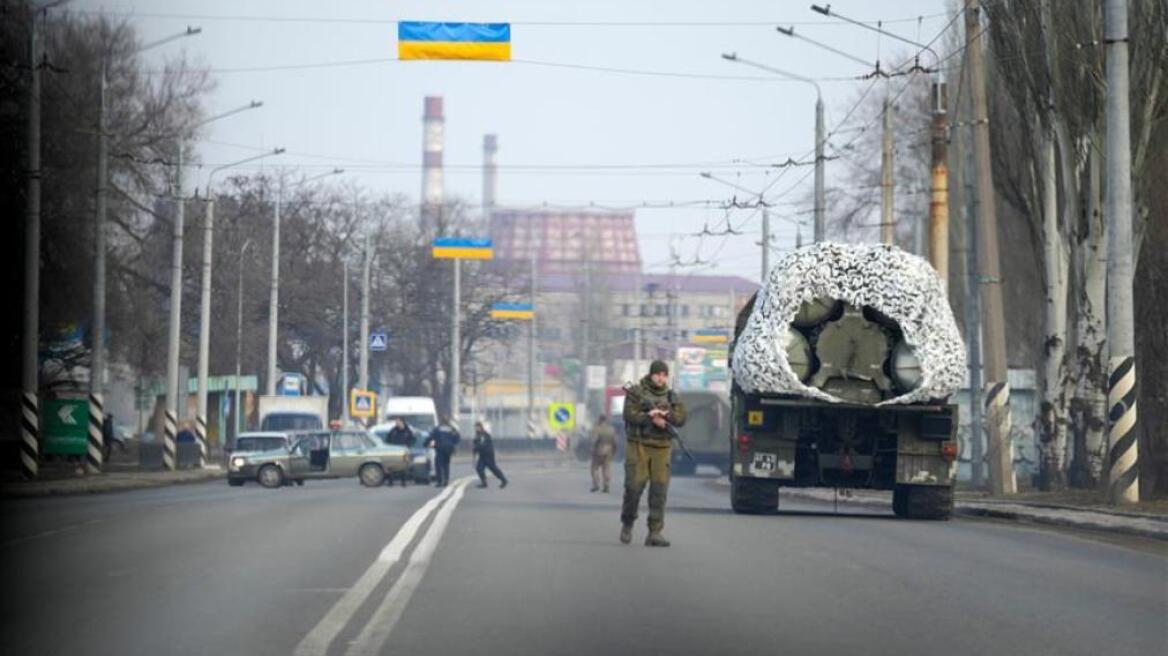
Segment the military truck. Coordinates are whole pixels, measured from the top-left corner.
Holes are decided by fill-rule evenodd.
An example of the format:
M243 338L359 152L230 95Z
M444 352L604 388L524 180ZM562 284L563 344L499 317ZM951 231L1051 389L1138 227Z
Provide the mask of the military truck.
M727 392L688 390L677 392L678 397L686 405L687 417L685 425L678 429L681 438L693 456L693 460L688 459L679 449L674 449L672 456L672 473L676 475L695 475L698 464L717 467L724 476L730 472L730 462L725 448L724 437L730 428L731 410Z
M936 273L922 260L893 247L819 244L796 251L779 264L738 316L731 353L732 372L730 453L731 505L735 512L755 514L776 510L780 487L823 487L891 490L893 513L904 518L945 519L951 515L958 448L955 433L958 422L957 407L946 400L963 379L964 349Z

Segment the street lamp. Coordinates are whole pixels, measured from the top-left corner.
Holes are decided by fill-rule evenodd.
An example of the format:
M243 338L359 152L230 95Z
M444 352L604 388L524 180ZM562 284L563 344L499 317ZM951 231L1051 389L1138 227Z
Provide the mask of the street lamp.
M243 271L244 255L254 242L250 238L245 241L240 250L237 289L237 327L235 368L234 401L233 410L234 438L238 438L240 431L240 419L242 412L240 389L241 365L242 323L243 295Z
M277 363L277 340L279 308L278 304L279 290L280 212L284 188L282 177L277 189L277 193L274 211L272 247L271 280L270 290L269 313L268 354L266 384L266 395L275 395L275 390ZM343 173L344 169L336 168L331 171L304 179L294 186L298 186L326 177Z
M206 422L207 382L209 362L210 306L213 244L214 198L212 194L213 178L217 172L271 156L284 153L283 147L267 152L214 168L208 176L206 191L203 252L199 334L197 387L196 432L200 453L200 467L205 464L207 447L206 442Z
M98 408L102 408L102 401L105 366L106 264L106 228L108 181L108 132L106 124L106 111L108 82L107 73L107 54L103 51L100 66L100 80L97 134L98 140L94 248L92 347L90 366L90 394L96 402ZM92 474L100 471L103 450L101 432L92 428L91 422L91 443L98 447L88 449L87 467ZM144 45L130 53L137 54L173 41L201 33L201 28L189 27L184 31ZM103 416L96 416L93 423L100 426Z
M820 85L810 78L756 62L739 58L736 53L726 53L721 56L728 61L740 63L798 81L812 85L815 89L817 96L815 107L815 155L814 184L815 188L814 205L814 230L813 237L815 242L821 242L826 238L825 229L824 145L826 141L824 121L824 108Z
M175 218L173 223L171 281L171 294L169 312L166 412L164 426L163 464L166 469L173 471L176 466L176 449L174 439L178 417L178 366L179 357L182 285L183 237L185 208L182 173L184 139L196 129L217 120L263 106L262 102L252 101L245 105L208 118L191 125L177 135L177 151L175 180L176 196ZM203 436L201 454L205 449L205 426L200 432Z

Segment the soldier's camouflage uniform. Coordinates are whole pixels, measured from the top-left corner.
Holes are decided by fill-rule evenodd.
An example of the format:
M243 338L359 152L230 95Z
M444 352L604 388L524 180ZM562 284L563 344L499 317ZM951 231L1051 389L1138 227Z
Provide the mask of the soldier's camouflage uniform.
M625 487L621 518L622 523L627 526L635 522L641 497L645 487L649 484L649 504L648 526L651 533L661 533L664 523L664 512L671 471L672 436L669 430L654 426L648 412L655 407L669 410L667 421L676 428L682 426L686 419L686 407L667 386L658 387L646 376L637 384L627 389L623 412L627 435L625 470Z

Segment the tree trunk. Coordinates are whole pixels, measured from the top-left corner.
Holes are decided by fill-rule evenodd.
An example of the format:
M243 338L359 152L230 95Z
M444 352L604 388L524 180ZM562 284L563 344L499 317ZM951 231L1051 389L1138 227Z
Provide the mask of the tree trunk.
M1056 179L1055 137L1052 130L1041 141L1042 160L1039 168L1042 176L1042 231L1044 282L1043 322L1044 330L1040 385L1041 402L1038 420L1038 437L1041 456L1039 486L1043 490L1060 489L1066 485L1063 475L1066 446L1066 397L1065 393L1067 328L1068 260L1059 218Z
M1086 186L1083 223L1076 237L1077 267L1081 274L1077 298L1078 311L1076 331L1078 344L1075 353L1075 367L1078 385L1073 403L1074 432L1082 442L1081 449L1077 448L1070 482L1076 487L1094 487L1099 483L1105 457L1106 403L1105 393L1106 375L1106 293L1107 247L1106 225L1101 206L1101 157L1093 153L1088 156L1088 182Z

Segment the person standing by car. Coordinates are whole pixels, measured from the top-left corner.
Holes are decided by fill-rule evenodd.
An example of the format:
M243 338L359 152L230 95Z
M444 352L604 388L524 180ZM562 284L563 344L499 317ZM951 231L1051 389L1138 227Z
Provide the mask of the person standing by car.
M603 481L603 492L608 493L610 489L611 473L611 465L616 449L616 435L606 416L601 415L592 431L591 440L591 459L590 468L592 479L592 485L591 492L596 492Z
M444 487L449 483L450 463L456 447L461 438L457 430L453 425L448 416L443 416L440 421L439 426L431 432L428 443L432 445L436 452L435 463L436 487Z
M494 447L492 437L481 422L475 422L475 436L473 440L473 447L474 455L477 456L476 471L481 481L478 487L483 488L488 487L485 472L488 468L500 482L500 489L505 488L509 481L496 464Z
M401 417L394 418L395 425L386 435L385 440L386 444L413 447L416 442L416 438L412 430Z

